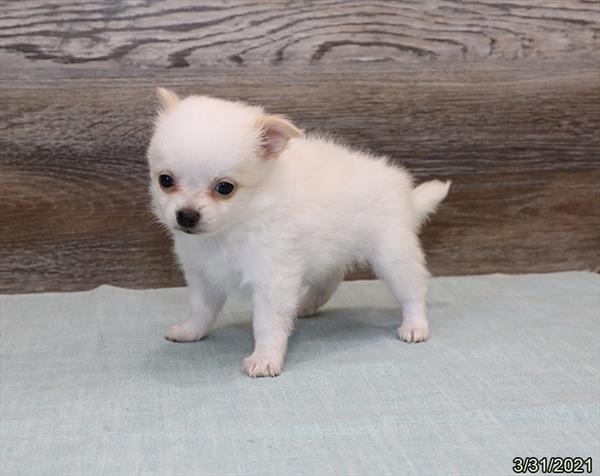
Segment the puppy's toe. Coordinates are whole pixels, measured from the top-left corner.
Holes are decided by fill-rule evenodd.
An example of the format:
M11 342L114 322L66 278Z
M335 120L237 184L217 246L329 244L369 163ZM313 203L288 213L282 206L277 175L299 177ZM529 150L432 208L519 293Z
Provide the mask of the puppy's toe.
M255 378L256 377L276 377L281 373L282 367L282 363L280 359L276 359L263 355L252 354L252 355L244 359L243 364L244 364L244 368L248 376Z
M415 343L422 342L426 341L429 337L429 327L426 321L425 323L405 323L398 328L398 335L400 339L406 342L411 343Z
M165 339L175 342L191 342L201 340L205 335L203 326L195 321L189 319L179 324L172 326L165 335Z

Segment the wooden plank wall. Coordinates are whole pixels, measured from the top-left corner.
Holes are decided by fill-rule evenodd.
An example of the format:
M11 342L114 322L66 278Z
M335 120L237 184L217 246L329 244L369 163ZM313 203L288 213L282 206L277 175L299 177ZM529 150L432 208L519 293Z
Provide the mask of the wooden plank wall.
M596 269L600 263L600 134L599 3L591 0L468 0L257 2L136 1L0 1L0 293L86 289L105 283L131 287L158 287L182 284L167 238L153 223L148 209L145 154L155 104L154 85L170 86L181 94L200 93L263 103L270 111L289 114L303 129L325 128L347 142L392 156L422 179L451 178L455 182L449 197L422 236L434 275Z

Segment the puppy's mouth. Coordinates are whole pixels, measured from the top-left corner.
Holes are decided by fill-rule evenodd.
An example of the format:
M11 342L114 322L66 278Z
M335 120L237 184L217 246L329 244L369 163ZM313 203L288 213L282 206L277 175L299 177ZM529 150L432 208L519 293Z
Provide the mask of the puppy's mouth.
M184 227L177 224L174 229L177 231L184 233L188 235L199 235L210 234L213 230L209 227L203 226L201 223L193 227Z
M193 228L177 226L176 227L175 229L189 235L194 235L202 233L202 230L198 229L198 227L193 227Z

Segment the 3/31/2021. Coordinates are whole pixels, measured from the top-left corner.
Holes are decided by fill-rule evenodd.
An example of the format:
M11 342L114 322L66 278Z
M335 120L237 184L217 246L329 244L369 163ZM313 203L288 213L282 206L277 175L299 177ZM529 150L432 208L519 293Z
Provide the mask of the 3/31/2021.
M553 473L588 474L592 472L592 457L585 458L581 457L515 457L513 460L513 472L518 474L527 473Z

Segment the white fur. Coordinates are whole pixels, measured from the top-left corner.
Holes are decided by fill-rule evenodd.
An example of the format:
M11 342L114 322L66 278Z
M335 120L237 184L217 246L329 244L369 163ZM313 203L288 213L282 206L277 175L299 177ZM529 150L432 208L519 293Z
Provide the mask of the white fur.
M404 317L398 335L407 342L422 342L430 336L425 311L427 271L417 235L421 222L447 194L450 183L428 182L414 189L410 175L403 169L389 164L386 158L355 151L318 135L291 138L300 132L289 122L280 127L262 126L263 108L194 95L181 101L162 91L163 104L148 153L151 176L151 191L156 214L172 233L176 251L188 283L191 306L190 319L168 330L166 337L174 341L201 340L208 332L229 293L239 289L247 291L253 299L255 350L244 362L246 372L253 377L278 375L281 371L294 317L313 314L334 292L347 269L357 264L370 263L379 277L387 281L401 305ZM195 234L187 234L177 229L176 212L182 207L197 210L202 217ZM231 199L214 198L212 191L216 179L228 178L238 184ZM158 175L167 171L173 175L178 187L177 191L167 193L158 186Z

